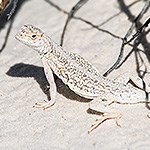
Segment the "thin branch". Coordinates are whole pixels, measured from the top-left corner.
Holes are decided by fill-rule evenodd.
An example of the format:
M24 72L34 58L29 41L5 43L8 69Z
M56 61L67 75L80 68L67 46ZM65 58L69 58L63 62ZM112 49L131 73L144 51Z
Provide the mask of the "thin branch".
M123 38L116 35L107 30L100 28L99 25L96 25L87 20L83 18L79 17L73 15L72 18L75 19L79 20L85 23L98 30L108 34L115 38L120 39L122 40ZM68 15L69 13L61 8L53 2L49 0L44 0L59 11L63 12L63 13Z
M14 19L12 19L9 23L8 29L6 34L4 42L1 48L0 49L0 53L3 51L7 43L9 35L10 35L10 31L11 31Z
M148 26L150 22L150 18L148 18L146 22L140 27L134 35L132 35L132 37L127 41L124 43L126 44L130 43L132 41L137 37L144 31L147 26L148 28Z
M61 37L61 42L60 44L62 47L63 43L65 34L68 24L73 17L76 12L89 0L79 0L77 4L74 6L73 6L71 10L68 14L68 16L64 26L63 31Z
M123 40L123 38L114 34L107 30L100 28L98 28L100 27L96 25L87 20L83 19L84 18L74 16L74 19L77 19L82 21L96 29L103 32L108 34L115 38Z
M128 42L126 42L128 38L131 34L133 30L137 23L147 11L150 5L150 1L148 0L138 15L134 20L134 21L129 29L126 34L124 38L123 39L122 45L120 51L120 53L116 61L110 68L110 69L107 70L104 74L104 76L106 76L110 73L115 69L117 69L119 64L123 57L124 49L124 48L127 43ZM141 27L140 31L141 29L141 33L145 27L148 26L149 22L149 18L144 24L143 27ZM132 15L128 10L124 11L128 13L126 14L130 14L132 17L128 17L131 18L133 17ZM142 33L138 34L138 37L140 34ZM123 10L125 10L124 8ZM130 20L132 19L128 19Z
M49 0L45 0L46 2L55 8L59 11L65 13L63 14L68 14L68 12L64 10L57 5L51 1Z
M122 11L121 11L116 14L110 17L100 24L98 25L99 27L102 26L108 22L122 13ZM128 5L129 8L135 4L141 1L142 0L137 0Z

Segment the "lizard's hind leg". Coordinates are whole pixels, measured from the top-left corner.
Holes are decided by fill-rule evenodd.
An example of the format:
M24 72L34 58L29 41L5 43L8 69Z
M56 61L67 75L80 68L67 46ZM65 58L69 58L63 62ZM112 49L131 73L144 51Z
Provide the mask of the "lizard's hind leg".
M107 120L114 119L116 120L116 124L119 126L120 126L119 121L119 120L121 117L122 116L120 112L116 112L112 109L110 107L111 104L115 103L115 101L110 101L104 100L99 97L96 98L92 101L89 103L89 108L92 110L94 110L98 112L101 112L102 114L99 119L95 119L97 120L93 123L88 131L88 133L92 132L95 129L102 123Z
M95 129L102 123L107 120L111 119L115 119L116 121L117 126L120 126L119 121L119 120L121 117L122 116L121 113L114 113L110 114L104 113L99 119L95 119L97 120L93 123L88 131L88 135L90 133Z

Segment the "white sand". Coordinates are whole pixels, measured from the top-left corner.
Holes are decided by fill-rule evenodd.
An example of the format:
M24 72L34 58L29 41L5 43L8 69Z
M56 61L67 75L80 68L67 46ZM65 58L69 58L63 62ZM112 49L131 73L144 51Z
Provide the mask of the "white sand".
M121 127L117 127L114 120L106 121L88 136L87 130L90 126L99 116L87 113L88 103L82 98L75 94L70 90L58 79L56 80L58 89L57 98L57 103L46 111L31 107L36 102L43 102L47 97L44 92L47 84L44 74L42 64L39 55L34 51L18 42L14 37L23 24L34 24L42 29L57 42L60 43L60 38L67 15L59 11L43 0L32 0L24 3L16 16L5 48L0 55L0 149L3 150L28 150L75 150L79 149L86 150L103 150L107 149L116 150L133 150L135 149L146 150L150 149L150 120L146 115L150 113L150 109L145 104L131 105L116 105L116 110L121 112L123 116L120 121ZM121 46L121 40L113 37L107 33L96 30L82 21L73 19L68 26L64 41L64 48L72 52L78 53L87 59L97 67L100 73L104 73L116 60ZM89 0L77 13L76 15L92 22L93 24L98 25L104 22L109 18L113 16L115 17L99 28L105 29L118 36L123 37L126 33L131 24L127 16L124 12L120 12L118 1L114 0L109 1L101 0ZM137 74L136 70L137 64L134 52L121 67L108 76L111 79L116 77L121 73L128 71ZM77 0L72 1L64 0L53 1L64 10L69 11L77 2ZM130 7L130 11L135 17L140 11L144 4L143 2L139 2ZM144 65L149 69L150 56L140 53L144 60L144 64L141 69L145 70ZM0 39L0 43L2 46L8 27L8 23L1 32ZM149 87L150 85L150 74L146 74L144 79ZM150 12L146 12L142 20L143 23L149 16ZM150 47L144 48L140 44L139 48L150 53ZM147 43L143 42L145 46L150 40L150 35L146 35ZM131 47L127 46L125 56L130 52ZM127 5L131 4L135 0L126 0Z

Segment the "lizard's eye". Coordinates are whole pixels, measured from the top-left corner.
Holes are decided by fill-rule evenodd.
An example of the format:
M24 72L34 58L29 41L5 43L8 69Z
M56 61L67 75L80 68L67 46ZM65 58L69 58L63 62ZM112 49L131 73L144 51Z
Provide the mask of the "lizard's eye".
M33 39L37 38L36 37L36 34L34 34L30 37Z

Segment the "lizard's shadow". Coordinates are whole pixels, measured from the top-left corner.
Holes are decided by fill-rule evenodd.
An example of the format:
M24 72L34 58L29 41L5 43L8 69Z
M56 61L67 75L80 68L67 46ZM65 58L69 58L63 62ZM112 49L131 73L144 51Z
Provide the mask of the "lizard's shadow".
M5 73L8 75L14 77L32 77L37 81L40 86L40 87L42 90L46 95L49 100L50 98L50 96L48 88L49 86L48 82L44 73L44 68L42 67L22 63L18 63L10 67L10 69ZM82 102L89 102L92 100L84 98L78 95L71 90L70 90L68 86L66 86L55 74L54 76L57 88L57 92L60 94L61 94L67 98L72 100L76 100Z

